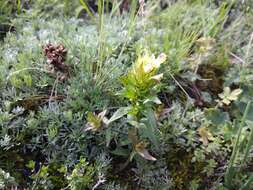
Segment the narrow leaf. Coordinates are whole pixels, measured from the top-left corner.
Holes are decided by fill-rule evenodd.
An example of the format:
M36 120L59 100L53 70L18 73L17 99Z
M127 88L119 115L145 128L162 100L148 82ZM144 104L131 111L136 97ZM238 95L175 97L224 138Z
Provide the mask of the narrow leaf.
M144 130L143 132L146 137L149 138L150 141L154 144L157 149L159 146L157 135L158 134L157 123L154 112L150 109L146 112L147 121L146 119L145 124L146 127L142 129Z
M108 128L106 131L106 146L109 147L112 137L112 133L111 128Z
M145 147L146 147L146 144L143 142L138 143L135 147L135 150L139 155L148 160L154 161L158 160L150 154Z
M80 0L80 2L83 8L91 18L94 18L94 16L90 10L86 2L83 1L85 0Z
M129 113L130 109L130 107L124 107L120 108L114 113L110 119L109 119L107 124L109 124L121 118L125 115Z

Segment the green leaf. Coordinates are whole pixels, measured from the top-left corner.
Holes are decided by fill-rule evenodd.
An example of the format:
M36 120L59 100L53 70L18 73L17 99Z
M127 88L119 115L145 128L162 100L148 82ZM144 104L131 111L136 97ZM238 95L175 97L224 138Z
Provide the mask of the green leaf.
M112 116L107 122L107 124L109 124L121 118L125 115L128 114L131 109L130 107L121 107L123 108L119 108Z
M230 167L230 169L226 171L225 178L225 184L228 189L232 188L231 187L231 184L233 184L232 181L236 173L236 171L234 167Z
M151 97L147 99L145 99L143 103L146 104L150 102L153 103L158 104L162 104L162 103L158 97L156 96L152 96L154 97Z
M222 125L229 121L230 121L230 120L229 116L227 112L222 112L221 110L213 108L212 108L205 110L206 118L209 120L215 125Z
M125 149L121 147L118 147L114 150L110 152L115 155L127 157L130 153L131 152L127 149Z
M111 128L108 128L106 131L106 146L109 147L110 142L112 138L112 133Z
M30 169L34 169L35 167L35 162L32 160L30 160L26 165L26 167Z
M157 149L159 146L157 135L158 134L157 123L154 112L152 111L154 110L148 109L146 113L146 117L144 121L145 125L146 126L142 128L144 136L148 138L155 146Z
M91 18L94 18L94 16L90 10L88 5L84 0L80 0L80 2L83 8Z
M137 130L134 128L130 128L128 131L128 138L134 146L138 143L139 139L138 141Z
M140 123L134 120L129 120L128 123L134 127L137 128L141 128L139 127L146 126L142 123Z
M248 120L253 121L253 105L251 105L249 109L248 116L247 114L246 120ZM238 106L241 114L243 114L246 107L247 103L243 102L239 102L241 103L238 103Z

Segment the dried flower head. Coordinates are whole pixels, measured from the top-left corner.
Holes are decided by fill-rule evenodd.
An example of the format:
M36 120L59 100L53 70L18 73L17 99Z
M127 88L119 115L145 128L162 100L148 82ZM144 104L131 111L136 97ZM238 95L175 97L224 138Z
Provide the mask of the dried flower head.
M53 73L59 73L60 75L60 80L64 80L69 77L69 68L65 63L67 55L67 49L65 48L63 44L55 45L48 43L47 45L43 46L43 52L46 57L47 57L47 61L49 70Z
M139 10L139 15L143 17L145 16L145 0L139 0L139 7L140 5Z
M64 46L63 44L55 45L54 45L50 43L44 46L43 45L43 50L44 54L47 58L47 62L55 67L55 69L56 69L63 72L66 70L66 65L64 63L66 59L67 54L67 50Z

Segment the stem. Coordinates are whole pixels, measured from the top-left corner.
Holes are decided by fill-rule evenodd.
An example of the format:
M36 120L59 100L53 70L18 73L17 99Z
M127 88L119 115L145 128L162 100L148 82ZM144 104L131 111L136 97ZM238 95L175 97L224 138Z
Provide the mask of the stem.
M246 66L249 65L249 60L250 56L248 55L250 55L250 51L252 46L253 38L253 34L252 32L250 38L246 52L245 59L245 64L242 66Z
M250 152L250 149L253 143L253 124L251 127L251 131L250 135L246 149L243 161L243 163L246 163L247 161L248 156Z
M170 72L169 73L169 74L171 77L176 83L183 92L184 92L188 99L191 99L187 92L185 90L182 86Z
M99 22L98 25L99 41L99 45L98 52L99 59L96 66L96 70L95 75L97 80L99 78L98 75L101 75L101 71L103 64L106 51L105 45L105 41L104 24L104 12L105 0L99 0L98 3Z
M89 8L88 4L83 0L79 0L81 5L82 5L83 8L92 19L94 19L94 15Z
M238 134L234 148L232 154L231 158L231 162L229 163L233 164L235 160L237 153L240 139L241 135L242 129L245 123L246 117L248 114L251 102L249 101L246 107L243 117L241 121L240 127L238 133Z
M18 14L21 14L21 0L17 0L17 6Z
M241 135L242 129L245 123L246 118L248 114L251 103L250 100L247 104L246 108L243 115L240 125L240 126L237 137L233 150L229 164L226 172L225 177L226 183L229 183L232 176L230 176L231 172L232 172L232 168L234 164L238 151L239 144Z

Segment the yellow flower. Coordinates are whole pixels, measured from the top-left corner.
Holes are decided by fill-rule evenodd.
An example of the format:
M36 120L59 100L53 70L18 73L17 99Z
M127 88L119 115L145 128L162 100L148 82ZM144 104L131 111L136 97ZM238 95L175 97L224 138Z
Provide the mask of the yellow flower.
M158 58L154 58L156 57L153 55L149 57L150 56L146 55L142 58L140 59L144 59L140 61L143 63L143 68L145 73L149 73L154 70L159 68L161 64L165 62L166 60L166 55L163 53L159 55Z
M157 81L155 82L160 82L163 77L163 73L156 75L151 77L150 79Z
M154 70L159 68L161 64L165 62L166 60L166 55L163 53L161 53L156 59L154 55L151 55L151 56L147 53L143 55L144 56L139 57L135 65L135 70L138 70L139 67L142 67L145 73L149 73Z

